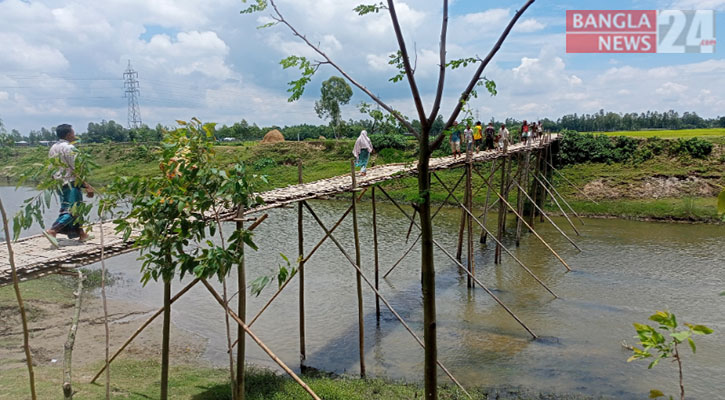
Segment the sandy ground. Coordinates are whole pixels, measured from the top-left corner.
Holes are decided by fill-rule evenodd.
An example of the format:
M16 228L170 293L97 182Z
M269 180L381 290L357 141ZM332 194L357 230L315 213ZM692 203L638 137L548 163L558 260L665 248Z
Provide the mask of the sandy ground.
M34 365L55 366L62 369L64 349L73 313L72 298L68 303L62 304L40 301L27 302L26 307L33 320L29 325L31 333L30 341ZM74 368L98 363L104 359L105 345L105 330L103 322L103 311L101 299L87 293L83 299L82 310L72 358ZM125 301L108 301L111 354L124 343L156 309ZM22 345L23 341L20 318L16 307L0 307L0 372L5 369L21 367L25 366L25 355ZM170 350L173 363L204 362L201 358L207 343L206 339L177 328L172 325ZM141 359L156 358L160 360L161 342L162 316L160 316L149 326L126 349L122 355Z

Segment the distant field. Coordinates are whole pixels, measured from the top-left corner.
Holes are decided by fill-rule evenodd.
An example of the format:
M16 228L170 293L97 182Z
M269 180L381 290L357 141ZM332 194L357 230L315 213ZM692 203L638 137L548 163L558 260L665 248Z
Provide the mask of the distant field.
M596 134L604 134L608 136L627 136L645 138L653 137L668 138L672 139L677 138L708 137L720 137L725 136L725 128L716 128L712 129L700 129L678 130L656 130L634 131L597 132L590 132Z

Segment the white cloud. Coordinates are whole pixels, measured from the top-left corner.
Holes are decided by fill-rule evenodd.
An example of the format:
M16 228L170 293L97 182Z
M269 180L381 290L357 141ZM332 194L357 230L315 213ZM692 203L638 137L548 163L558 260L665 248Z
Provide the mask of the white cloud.
M725 0L677 0L673 2L667 9L691 10L695 9L700 10L725 10Z
M670 96L680 94L687 90L687 86L680 84L672 82L666 82L654 91L658 94L665 96Z
M544 23L540 22L533 18L523 20L515 26L515 29L520 32L533 32L541 30L545 28L546 26Z

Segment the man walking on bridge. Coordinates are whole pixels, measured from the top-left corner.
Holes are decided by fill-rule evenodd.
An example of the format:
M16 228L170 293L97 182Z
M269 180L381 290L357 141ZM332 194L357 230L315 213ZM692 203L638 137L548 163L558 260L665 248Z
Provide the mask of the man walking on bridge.
M60 214L49 230L42 232L55 248L59 247L56 237L58 233L65 234L71 239L77 238L82 242L89 240L91 236L85 232L72 214L74 205L84 202L81 187L86 189L88 197L93 197L93 191L90 185L84 182L75 182L75 162L77 150L72 143L76 140L75 132L70 124L62 124L55 129L59 141L53 145L49 151L49 158L57 158L62 165L53 177L63 183L62 187L59 192L61 203Z

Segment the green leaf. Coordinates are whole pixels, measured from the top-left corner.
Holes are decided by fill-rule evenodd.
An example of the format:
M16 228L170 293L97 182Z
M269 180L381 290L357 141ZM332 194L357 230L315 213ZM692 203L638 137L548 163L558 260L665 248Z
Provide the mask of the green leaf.
M694 340L692 338L688 337L687 339L693 353L693 354L696 353L696 346Z
M654 390L650 390L649 397L651 399L655 399L661 397L665 397L664 393L658 390L652 389Z
M693 325L695 326L690 326L690 327L694 333L704 335L710 334L714 332L713 329L703 325Z
M677 342L682 342L691 336L691 332L689 331L680 331L682 332L671 333L670 336L674 338Z

